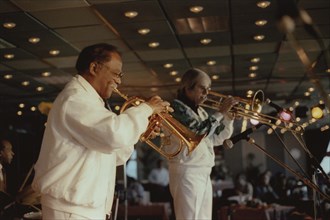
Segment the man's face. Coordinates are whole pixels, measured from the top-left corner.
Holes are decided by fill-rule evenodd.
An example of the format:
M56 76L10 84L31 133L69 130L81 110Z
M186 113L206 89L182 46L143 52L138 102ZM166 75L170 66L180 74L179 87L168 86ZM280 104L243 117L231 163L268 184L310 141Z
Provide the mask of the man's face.
M189 99L193 102L194 102L196 106L202 104L206 99L211 86L211 81L208 77L204 76L200 78L200 79L192 89L186 89L186 94Z
M122 70L122 61L120 55L116 53L112 53L111 56L111 60L106 62L100 63L96 63L97 67L95 72L95 76L94 87L100 96L104 99L108 99L111 95L113 91L114 88L117 88L117 85L121 84Z
M1 162L3 162L9 164L11 163L14 155L14 152L12 151L12 147L11 143L7 141L3 141L2 143L4 146L4 150L3 148L0 152L0 156Z

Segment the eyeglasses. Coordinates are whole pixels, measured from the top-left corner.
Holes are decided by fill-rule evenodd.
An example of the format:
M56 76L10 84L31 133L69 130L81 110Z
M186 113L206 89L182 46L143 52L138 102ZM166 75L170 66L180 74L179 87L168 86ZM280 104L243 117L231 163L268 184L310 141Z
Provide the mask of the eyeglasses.
M101 64L106 67L109 72L113 74L118 78L122 78L124 74L125 73L121 72L117 73L112 71L110 67L105 64L101 62L97 62L100 64Z

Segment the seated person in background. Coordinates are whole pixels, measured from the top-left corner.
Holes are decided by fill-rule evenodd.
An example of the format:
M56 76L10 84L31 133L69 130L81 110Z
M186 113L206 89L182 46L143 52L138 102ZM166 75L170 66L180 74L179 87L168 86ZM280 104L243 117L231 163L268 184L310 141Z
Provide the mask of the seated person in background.
M1 140L0 143L0 191L4 192L8 192L7 191L6 177L4 165L9 165L12 161L14 154L14 153L12 150L12 144L7 140Z
M168 171L164 166L164 162L162 159L158 159L157 162L157 167L151 170L151 171L148 177L149 182L152 183L160 185L164 187L168 186L169 180L169 175Z
M275 192L271 185L270 186L270 181L272 173L269 171L264 171L259 177L259 181L257 185L254 190L254 197L258 198L259 199L263 202L270 204L278 201L279 197Z
M131 177L127 176L127 195L128 203L132 205L139 205L143 204L144 192L144 188L141 183L137 180Z
M247 181L246 176L244 173L239 173L236 177L234 183L236 194L240 196L241 197L241 201L239 202L242 202L250 200L253 198L253 187L251 183Z

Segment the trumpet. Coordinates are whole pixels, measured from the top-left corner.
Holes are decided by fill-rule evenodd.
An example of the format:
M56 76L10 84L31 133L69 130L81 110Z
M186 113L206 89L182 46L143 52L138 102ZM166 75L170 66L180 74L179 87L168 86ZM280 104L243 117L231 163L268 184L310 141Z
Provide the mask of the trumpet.
M256 121L259 123L265 124L270 126L274 129L278 128L291 131L297 134L302 134L304 131L303 127L297 123L291 120L292 119L288 120L281 116L277 118L266 114L261 113L263 106L265 103L264 98L264 94L262 90L258 90L254 95L252 99L246 99L239 97L234 97L238 102L238 104L232 107L230 111L233 115L246 118L252 120ZM224 99L230 97L216 92L210 91L206 100L201 106L215 110L218 110ZM291 113L287 112L286 113L291 116Z
M188 153L189 155L197 147L200 142L205 136L206 134L201 135L197 135L193 132L187 128L175 119L167 112L162 113L154 114L149 118L149 124L146 131L140 136L140 141L145 142L151 147L163 156L169 159L173 158L177 155L183 150L186 145ZM172 134L178 138L179 142L177 149L172 149L169 153L164 147L168 145L165 141L158 146L150 140L151 134L156 126L161 126L162 129L166 129L171 136ZM126 100L120 110L121 114L125 109L131 105L136 106L146 101L138 97L129 97L122 93L117 89L113 91Z

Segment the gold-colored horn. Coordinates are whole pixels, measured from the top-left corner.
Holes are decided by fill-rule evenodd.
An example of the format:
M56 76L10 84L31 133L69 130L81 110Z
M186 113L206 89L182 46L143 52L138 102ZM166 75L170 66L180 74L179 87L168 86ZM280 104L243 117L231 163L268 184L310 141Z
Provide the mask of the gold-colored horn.
M236 116L258 121L260 123L268 125L272 127L273 129L278 128L291 131L298 134L302 134L304 131L303 127L292 120L286 120L281 117L275 117L265 114L261 113L264 103L264 94L262 90L258 90L254 95L252 99L246 99L239 97L233 97L239 102L237 105L233 106L230 112ZM218 110L224 99L228 98L230 96L211 91L210 91L206 100L201 106L215 110Z
M140 140L147 143L151 147L163 156L169 159L174 157L177 155L187 147L188 155L197 147L200 142L206 135L197 135L179 122L175 119L167 112L162 113L154 114L149 118L149 124L146 131L140 136ZM150 140L151 135L155 128L155 126L159 126L168 133L177 137L179 143L178 144L177 149L170 149L170 150L163 148L169 144L164 141L158 146ZM129 97L120 92L117 88L113 91L126 100L126 101L122 106L120 110L121 114L127 107L131 105L136 106L146 101L138 97Z

